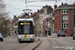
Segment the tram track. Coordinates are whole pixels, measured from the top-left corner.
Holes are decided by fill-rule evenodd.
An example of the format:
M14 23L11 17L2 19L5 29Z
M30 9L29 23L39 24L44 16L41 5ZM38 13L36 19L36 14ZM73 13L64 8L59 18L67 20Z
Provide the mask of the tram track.
M28 45L29 44L31 43L27 43L23 44L25 43L21 43L16 46L14 46L6 50L19 50L24 47Z
M56 49L59 50L64 50L61 48L55 48L55 47L60 46L61 46L59 42L53 39L47 39L50 43L49 48L48 46L48 50L54 50L54 47L55 49L56 50ZM53 45L53 41L57 44L58 45Z
M65 50L68 49L68 50L73 50L72 45L70 45L70 42L68 42L66 40L63 41L63 40L60 39L61 41L60 42L61 42L66 45L64 48ZM58 40L59 41L59 40Z
M57 46L56 48L58 48L58 50L66 50L67 48L68 50L73 50L70 44L67 42L59 39L59 40L58 39L49 39L50 43L51 43L51 46L50 47L51 49L50 50L52 50L51 46L53 46L53 43L52 42L55 41L57 44L56 46ZM52 47L55 48L55 47ZM59 40L60 40L60 41ZM57 46L58 45L58 46ZM54 50L54 49L53 49ZM56 50L56 49L55 49Z
M28 50L34 50L41 44L42 40L40 39L38 39L39 42L34 46Z

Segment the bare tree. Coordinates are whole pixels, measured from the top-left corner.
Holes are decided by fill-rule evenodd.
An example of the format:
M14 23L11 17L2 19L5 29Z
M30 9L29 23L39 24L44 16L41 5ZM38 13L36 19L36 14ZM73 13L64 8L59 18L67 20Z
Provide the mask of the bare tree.
M4 5L3 0L0 0L0 31L3 35L5 38L8 32L8 20L7 22L8 16L8 12L6 12L5 7L5 3Z

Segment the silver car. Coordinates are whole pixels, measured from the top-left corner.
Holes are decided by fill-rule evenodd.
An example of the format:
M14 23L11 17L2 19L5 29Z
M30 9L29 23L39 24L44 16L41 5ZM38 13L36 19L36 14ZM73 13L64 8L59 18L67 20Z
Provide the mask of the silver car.
M66 35L67 34L63 31L59 31L57 35L59 38L60 36L65 37Z
M0 35L0 40L3 41L3 37L1 32Z
M73 40L75 40L75 32L73 35Z

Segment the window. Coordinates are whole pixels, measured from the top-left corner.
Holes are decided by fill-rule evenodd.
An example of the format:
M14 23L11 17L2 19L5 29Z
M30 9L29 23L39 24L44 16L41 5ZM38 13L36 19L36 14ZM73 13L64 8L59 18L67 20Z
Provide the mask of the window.
M68 14L68 10L61 10L61 14Z
M68 29L68 23L63 23L62 26L63 24L63 29Z
M63 20L68 20L68 16L63 16Z
M34 33L33 29L34 31L34 27L32 22L30 21L19 21L18 24L18 34L33 34Z
M68 10L65 12L68 13Z
M61 10L61 15L63 12L63 10Z

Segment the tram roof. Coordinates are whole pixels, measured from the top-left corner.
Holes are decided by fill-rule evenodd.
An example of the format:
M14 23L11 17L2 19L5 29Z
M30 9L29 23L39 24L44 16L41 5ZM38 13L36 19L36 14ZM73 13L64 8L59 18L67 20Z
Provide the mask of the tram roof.
M18 22L19 21L32 21L33 22L33 26L34 24L35 26L33 18L19 18Z

